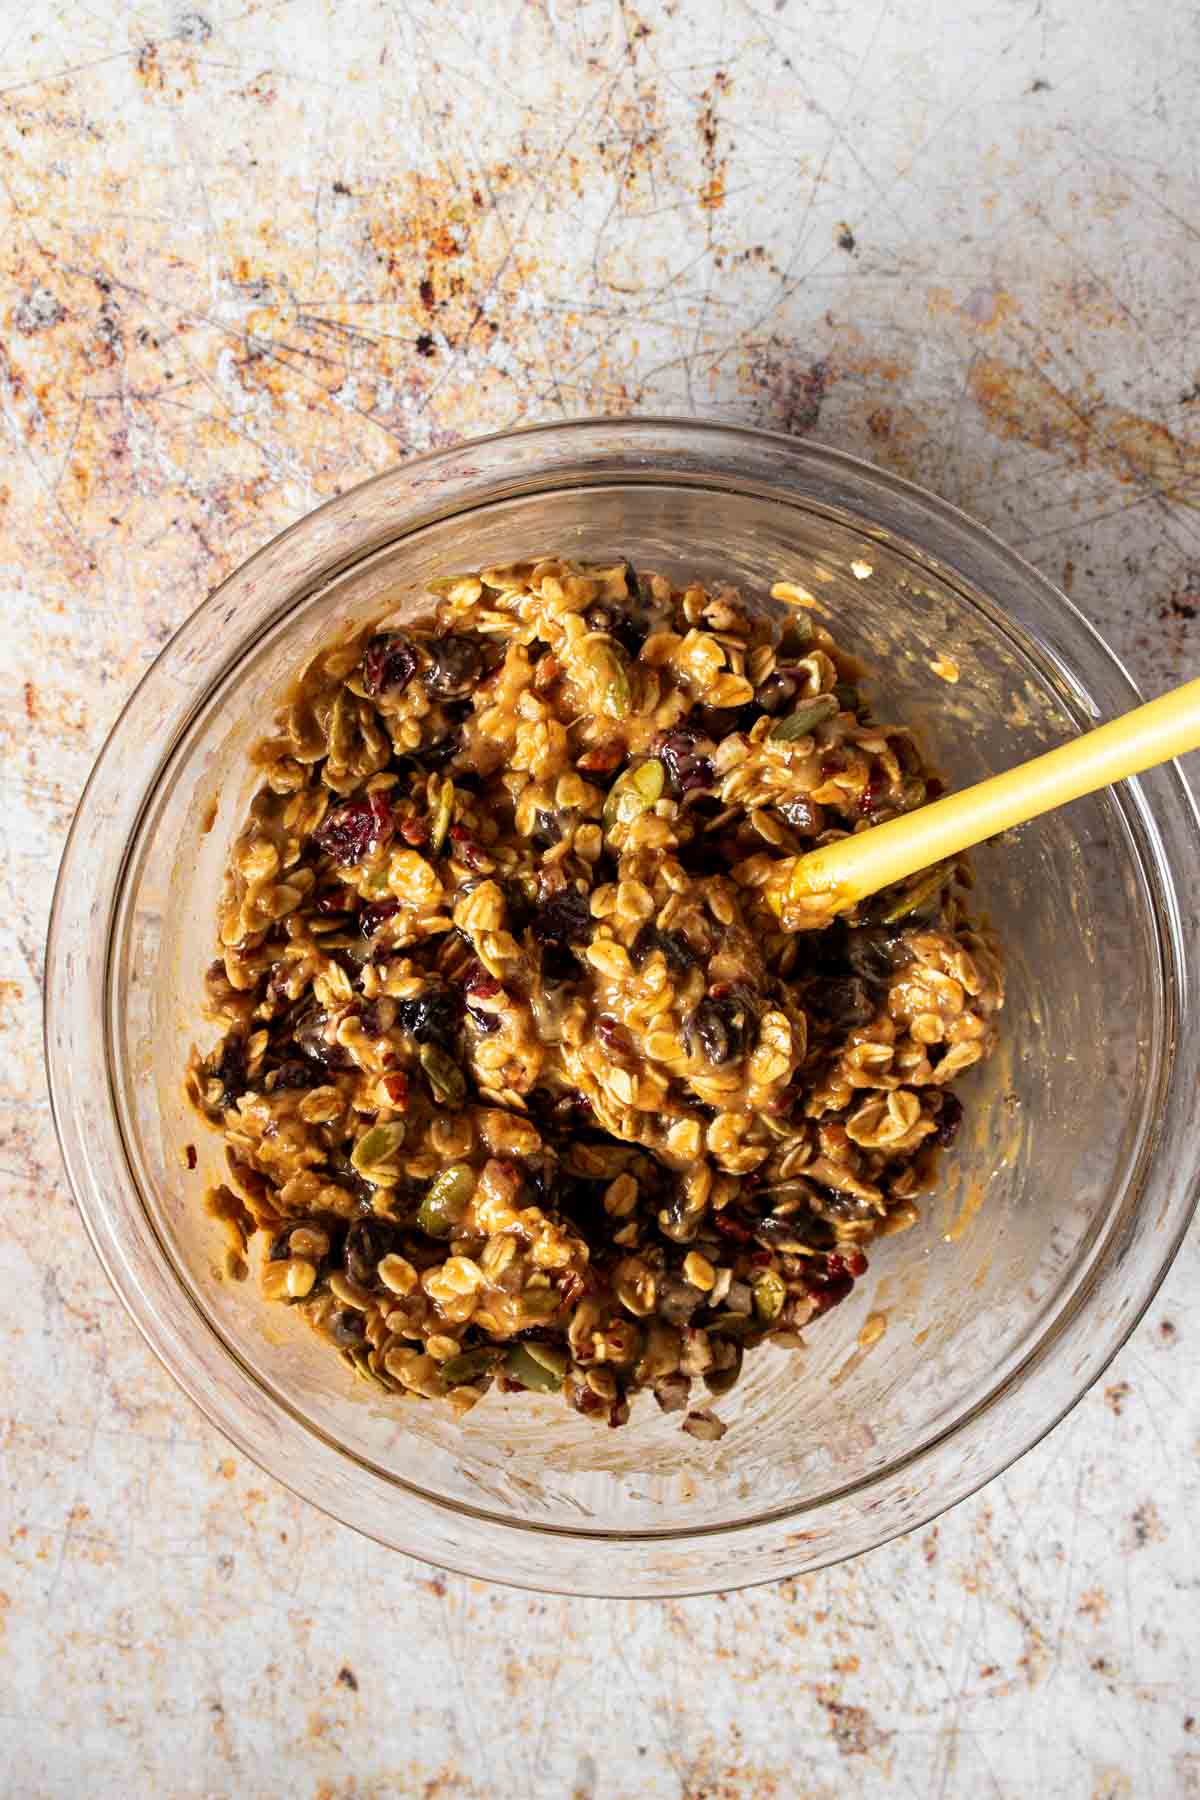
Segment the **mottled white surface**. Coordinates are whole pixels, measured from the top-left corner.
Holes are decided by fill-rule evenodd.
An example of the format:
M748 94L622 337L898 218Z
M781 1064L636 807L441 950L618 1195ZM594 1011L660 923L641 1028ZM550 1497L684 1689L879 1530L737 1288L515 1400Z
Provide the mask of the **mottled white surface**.
M605 410L685 410L803 430L915 476L980 516L1074 594L1151 690L1196 671L1200 597L1200 344L1197 21L1182 0L645 0L324 0L0 3L0 402L4 442L0 590L0 1209L0 1530L0 1783L8 1795L375 1796L732 1800L851 1795L1200 1795L1200 1417L1195 1238L1107 1380L1018 1468L936 1525L849 1567L757 1592L673 1604L558 1601L438 1575L336 1528L229 1451L154 1364L105 1285L66 1194L47 1114L37 1016L44 922L61 840L93 753L139 670L205 591L258 543L318 500L413 450L519 421Z

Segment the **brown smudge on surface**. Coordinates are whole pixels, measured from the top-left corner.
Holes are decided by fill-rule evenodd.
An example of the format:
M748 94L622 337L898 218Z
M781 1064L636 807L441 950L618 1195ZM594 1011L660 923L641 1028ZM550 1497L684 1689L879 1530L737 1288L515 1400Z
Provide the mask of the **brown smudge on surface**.
M349 1666L344 1665L339 1669L336 1679L338 1684L357 1693L359 1686L357 1678Z
M1085 1590L1081 1595L1076 1609L1079 1614L1086 1618L1094 1625L1098 1625L1103 1621L1109 1610L1109 1602L1103 1589L1097 1585Z
M1194 505L1200 497L1200 446L1178 441L1164 426L1101 401L1084 397L1058 386L1039 370L983 356L972 365L967 379L972 395L994 429L1006 437L1015 438L1051 453L1062 454L1081 466L1098 466L1110 471L1121 482L1148 486L1162 499Z
M1106 1404L1116 1416L1121 1416L1124 1402L1131 1391L1130 1383L1123 1380L1105 1387L1104 1398Z
M1164 1541L1168 1534L1157 1507L1153 1500L1145 1500L1133 1511L1125 1537L1126 1549L1140 1549L1151 1543Z
M826 1713L834 1741L842 1757L865 1756L887 1744L893 1733L879 1729L865 1708L859 1705L845 1703L830 1697L828 1690L818 1688L817 1697Z

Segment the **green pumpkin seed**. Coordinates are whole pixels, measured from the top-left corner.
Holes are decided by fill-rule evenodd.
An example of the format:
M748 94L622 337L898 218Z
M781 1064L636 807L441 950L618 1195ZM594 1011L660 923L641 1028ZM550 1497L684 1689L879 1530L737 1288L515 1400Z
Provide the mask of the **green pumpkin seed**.
M566 1352L554 1346L535 1341L529 1341L521 1347L533 1358L551 1373L557 1375L560 1382L565 1376L570 1364L570 1357Z
M775 1321L782 1313L786 1298L786 1288L782 1279L776 1272L767 1270L758 1277L753 1286L754 1305L757 1316L765 1323L769 1324Z
M789 656L797 649L805 650L811 646L815 635L814 622L808 611L802 608L797 608L790 613L783 627L780 647L781 657Z
M463 1103L466 1092L465 1078L459 1067L444 1051L432 1044L422 1044L419 1051L419 1059L434 1098L442 1105L451 1108L459 1108Z
M548 1318L558 1311L560 1304L560 1298L556 1290L549 1288L535 1288L526 1291L521 1297L520 1304L523 1320L528 1323L539 1323Z
M940 863L918 876L913 883L887 905L880 915L880 923L892 924L915 913L941 892L949 878L949 867L944 863Z
M438 1175L430 1185L421 1203L416 1220L418 1228L430 1236L441 1238L449 1237L455 1227L461 1220L475 1189L475 1175L469 1164L459 1163L450 1165Z
M350 1160L356 1172L375 1185L391 1185L397 1172L394 1159L404 1141L405 1129L403 1120L373 1126L355 1144Z
M442 784L440 791L432 802L430 820L430 852L436 856L441 850L448 833L452 817L455 792L453 782L447 777Z
M518 1344L508 1351L506 1358L506 1370L510 1377L531 1391L547 1393L560 1392L565 1374L565 1361L561 1371L553 1369L532 1354L532 1346Z
M801 702L793 712L777 722L768 733L768 741L776 743L791 743L810 735L816 726L834 717L840 708L834 694L821 694Z
M583 638L579 650L580 658L595 696L596 708L612 719L623 719L629 716L632 706L632 691L626 659L614 640L605 634L597 633Z
M629 823L652 808L662 796L665 786L665 767L658 759L651 758L633 767L625 770L610 787L603 809L603 822L605 831L609 831L618 823Z
M440 1374L449 1387L472 1382L481 1376L490 1374L504 1358L504 1351L494 1346L480 1346L450 1358L440 1366Z

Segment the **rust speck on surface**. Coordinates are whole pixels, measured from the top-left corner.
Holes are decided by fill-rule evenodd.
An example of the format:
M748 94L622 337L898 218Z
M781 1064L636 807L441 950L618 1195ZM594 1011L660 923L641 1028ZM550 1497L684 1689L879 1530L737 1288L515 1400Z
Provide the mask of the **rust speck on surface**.
M1106 1387L1104 1391L1104 1399L1107 1406L1119 1417L1122 1413L1124 1402L1132 1390L1128 1382L1122 1380Z
M842 1757L865 1756L887 1744L892 1734L879 1728L864 1707L835 1700L819 1689L818 1698L826 1713L834 1741Z
M1058 386L1039 370L982 357L973 364L968 377L971 393L991 424L1004 437L1014 437L1048 452L1066 455L1074 463L1103 467L1122 481L1148 485L1161 499L1196 501L1195 486L1200 475L1200 446L1180 442L1164 426L1101 401L1093 401Z

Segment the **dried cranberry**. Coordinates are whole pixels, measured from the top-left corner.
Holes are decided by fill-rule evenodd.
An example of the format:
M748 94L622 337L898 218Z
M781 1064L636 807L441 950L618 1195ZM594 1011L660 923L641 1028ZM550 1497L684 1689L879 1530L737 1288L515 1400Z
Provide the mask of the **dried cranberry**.
M736 1242L743 1243L751 1241L753 1234L746 1226L723 1210L713 1214L712 1221L718 1232Z
M479 869L482 863L487 861L486 854L474 839L468 829L459 823L451 826L449 835L455 847L455 855L468 868Z
M403 841L414 847L423 845L428 840L429 834L428 821L413 814L408 814L400 822L398 829Z
M385 692L401 692L409 684L418 667L418 656L410 640L404 633L388 633L373 637L367 645L362 664L362 680L365 691L372 696Z
M880 809L884 803L889 784L885 775L877 770L869 780L860 801L860 809L863 816L870 817Z
M808 1297L816 1314L822 1314L842 1302L852 1292L854 1284L853 1279L847 1274L833 1279L822 1285L808 1290Z
M363 910L360 916L360 926L364 936L372 936L384 922L392 917L399 911L400 903L396 898L369 903Z
M315 901L316 911L323 917L347 911L358 904L358 897L354 890L341 883L332 883L321 888L316 892Z
M482 652L476 641L463 636L452 635L434 640L427 647L429 661L421 676L422 683L430 694L444 698L460 697L469 693L478 682L483 666Z
M539 943L562 943L569 944L586 942L590 936L591 918L588 896L573 886L569 886L552 895L536 912L531 922L531 932Z
M938 1126L935 1138L936 1143L947 1148L951 1146L957 1137L963 1115L963 1107L961 1101L950 1092L944 1092L942 1099L942 1106L938 1116Z
M489 973L477 959L472 958L464 970L462 976L462 984L468 993L479 998L494 998L502 992L501 984Z
M596 1022L595 1028L596 1036L610 1054L618 1056L631 1055L633 1046L627 1029L617 1020L607 1015L601 1015Z
M394 832L394 821L390 803L384 793L376 791L364 797L344 801L330 811L314 836L320 848L325 851L341 866L348 866L359 862L389 840Z

